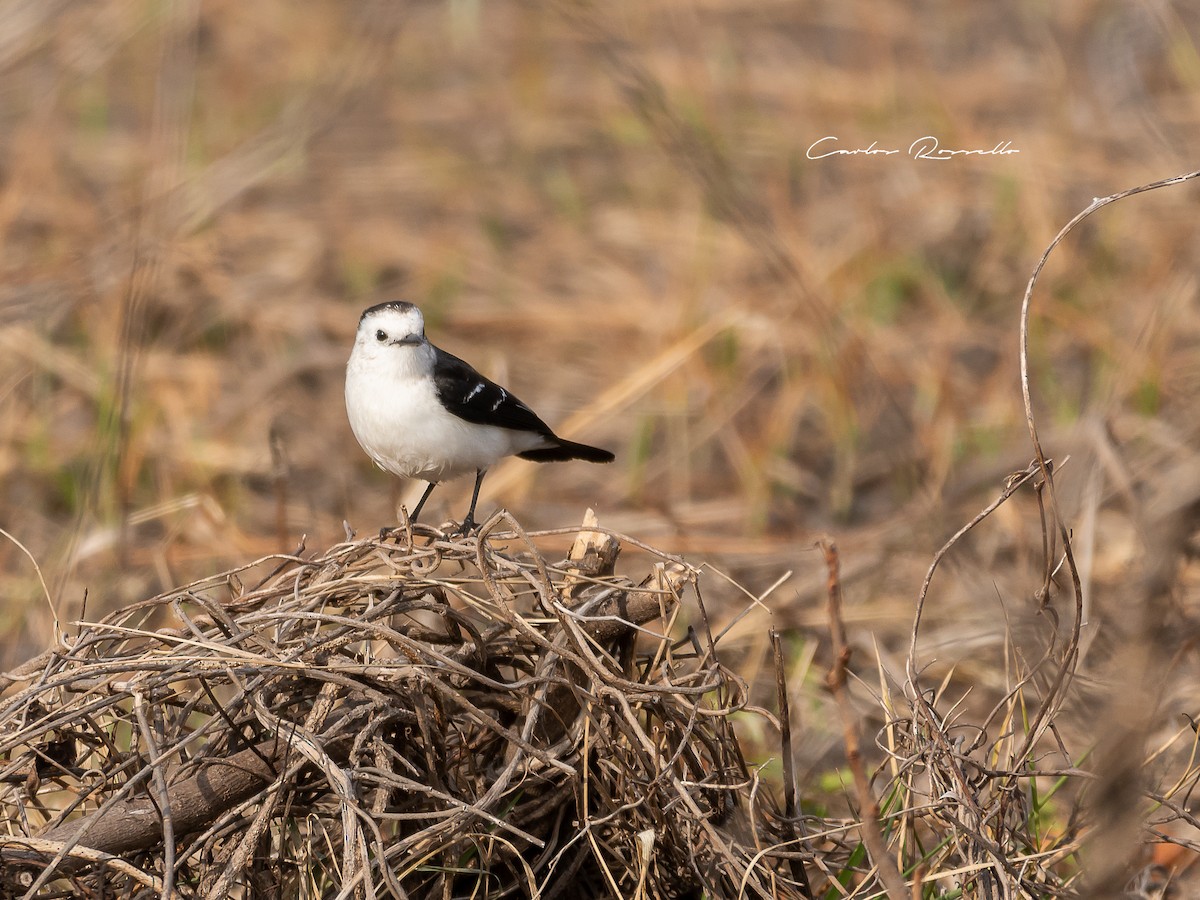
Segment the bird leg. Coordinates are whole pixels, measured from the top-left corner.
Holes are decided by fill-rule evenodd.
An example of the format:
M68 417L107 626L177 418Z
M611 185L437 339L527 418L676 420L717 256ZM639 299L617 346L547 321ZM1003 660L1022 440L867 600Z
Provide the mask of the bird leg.
M430 482L413 511L409 515L409 522L412 523L416 521L426 501L433 490L436 486L438 482ZM385 526L380 529L379 538L381 541L386 540L387 536L396 526Z
M477 528L477 524L474 519L474 514L480 490L481 484L487 469L478 469L470 507L467 514L460 527L456 532L465 536L469 534Z
M417 519L426 501L438 482L430 482L427 488L421 497L418 503L411 513L409 517L410 522L415 522Z

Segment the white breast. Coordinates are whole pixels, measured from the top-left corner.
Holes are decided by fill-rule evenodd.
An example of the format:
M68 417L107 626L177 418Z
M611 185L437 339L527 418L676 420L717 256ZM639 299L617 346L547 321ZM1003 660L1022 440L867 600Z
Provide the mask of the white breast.
M543 441L538 435L490 426L472 424L448 412L439 402L432 377L396 378L393 373L382 375L363 366L356 366L353 357L346 371L346 406L351 427L361 446L381 468L399 476L437 482L450 479L489 467L502 457L543 445Z

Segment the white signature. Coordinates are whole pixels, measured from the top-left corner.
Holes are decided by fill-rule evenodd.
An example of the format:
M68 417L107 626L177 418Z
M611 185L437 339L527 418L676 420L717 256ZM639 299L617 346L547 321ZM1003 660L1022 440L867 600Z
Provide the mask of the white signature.
M951 149L942 147L935 136L928 135L917 139L908 146L907 155L914 159L929 160L946 160L961 156L1003 156L1016 154L1021 151L1012 147L1012 141L999 142L992 149ZM845 149L835 146L839 139L834 136L826 136L810 144L806 153L807 158L814 160L836 156L879 155L889 156L900 154L901 150L878 147L878 141L874 141L866 148Z

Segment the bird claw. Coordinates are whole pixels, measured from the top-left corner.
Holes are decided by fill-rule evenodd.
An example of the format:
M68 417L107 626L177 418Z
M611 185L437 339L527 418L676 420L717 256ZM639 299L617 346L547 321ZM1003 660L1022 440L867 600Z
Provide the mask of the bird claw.
M469 536L473 533L478 531L480 527L470 515L462 523L450 532L451 535L465 537Z

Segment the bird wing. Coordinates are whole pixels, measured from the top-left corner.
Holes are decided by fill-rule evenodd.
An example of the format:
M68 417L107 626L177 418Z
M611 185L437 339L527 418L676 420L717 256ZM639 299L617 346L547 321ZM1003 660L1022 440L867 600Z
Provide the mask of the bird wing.
M549 437L553 436L551 429L524 403L505 389L481 375L470 364L434 346L435 356L433 377L439 399L447 411L466 421L476 424L488 425L535 433Z

